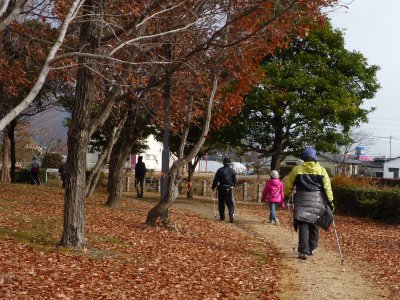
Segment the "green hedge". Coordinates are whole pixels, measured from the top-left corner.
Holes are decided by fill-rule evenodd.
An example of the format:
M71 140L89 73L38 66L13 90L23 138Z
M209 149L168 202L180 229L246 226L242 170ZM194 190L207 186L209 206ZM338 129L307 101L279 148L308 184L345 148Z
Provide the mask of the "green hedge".
M394 189L380 189L365 187L351 187L348 186L344 187L334 187L333 189L335 201L334 201L338 211L352 215L370 218L386 222L391 222L400 223L400 190Z

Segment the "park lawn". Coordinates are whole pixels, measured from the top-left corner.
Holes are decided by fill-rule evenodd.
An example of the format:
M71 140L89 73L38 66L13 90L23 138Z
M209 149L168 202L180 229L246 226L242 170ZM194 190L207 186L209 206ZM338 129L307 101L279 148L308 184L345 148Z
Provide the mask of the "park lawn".
M57 246L62 234L63 212L63 189L14 184L0 184L0 298L23 299L88 299L92 298L113 299L211 299L215 298L238 299L254 298L261 299L275 299L279 288L276 282L279 278L277 253L273 247L266 247L244 235L235 227L228 224L202 218L186 212L170 209L171 221L167 227L160 224L154 227L147 227L144 223L147 213L159 197L154 193L152 202L138 202L132 197L125 197L119 210L104 206L106 195L99 193L86 201L85 240L85 251L77 251Z

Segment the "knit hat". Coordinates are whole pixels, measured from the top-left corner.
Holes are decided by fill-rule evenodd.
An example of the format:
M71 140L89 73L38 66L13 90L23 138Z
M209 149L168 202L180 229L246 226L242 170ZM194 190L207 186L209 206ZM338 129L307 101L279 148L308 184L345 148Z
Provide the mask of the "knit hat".
M279 174L278 171L274 170L272 170L270 174L271 178L279 178Z
M316 150L312 147L307 147L302 151L301 156L300 158L305 161L307 161L312 160L317 161L317 154Z

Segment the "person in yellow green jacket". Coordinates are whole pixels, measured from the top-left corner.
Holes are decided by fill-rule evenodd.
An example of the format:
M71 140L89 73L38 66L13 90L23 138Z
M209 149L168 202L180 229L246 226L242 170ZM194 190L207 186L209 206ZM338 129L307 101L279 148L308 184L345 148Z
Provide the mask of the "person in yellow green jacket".
M333 197L330 180L325 168L320 165L317 161L317 154L315 149L311 147L306 147L301 154L301 159L305 162L294 167L289 174L285 186L285 196L288 197L295 191L294 196L294 207L293 216L295 229L299 231L299 241L298 245L299 259L307 259L307 255L313 255L318 245L319 235L318 221L328 208L326 208L326 203L332 211L334 210Z

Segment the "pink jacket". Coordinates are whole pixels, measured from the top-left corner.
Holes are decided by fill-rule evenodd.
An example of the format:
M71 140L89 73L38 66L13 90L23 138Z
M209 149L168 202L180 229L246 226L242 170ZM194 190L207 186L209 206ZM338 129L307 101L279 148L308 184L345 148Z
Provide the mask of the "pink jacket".
M280 180L276 178L272 178L272 179L266 181L261 200L262 202L266 202L266 200L270 203L281 203L281 207L284 208L285 206L284 195L284 191L283 184Z

